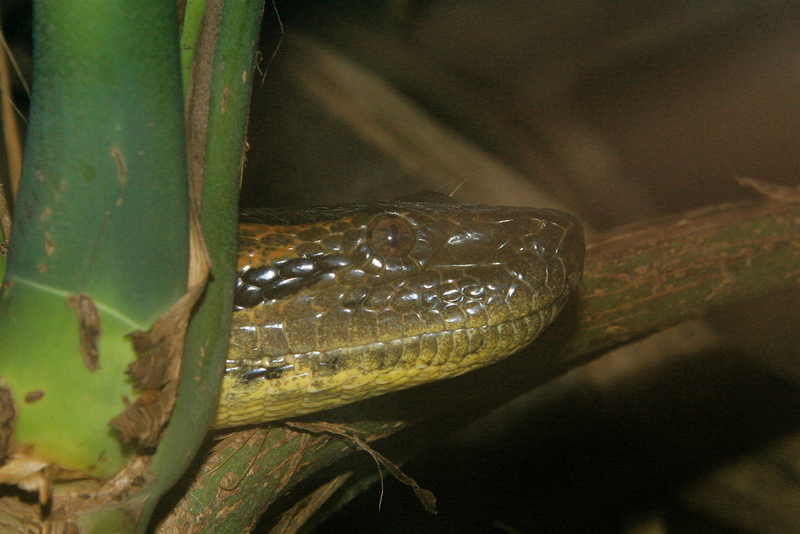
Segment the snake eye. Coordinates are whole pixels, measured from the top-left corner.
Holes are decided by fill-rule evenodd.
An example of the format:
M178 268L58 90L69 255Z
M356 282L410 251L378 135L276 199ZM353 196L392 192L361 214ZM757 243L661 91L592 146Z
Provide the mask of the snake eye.
M368 241L373 251L387 258L396 258L406 255L413 249L416 239L414 230L409 222L399 215L389 214L380 216L369 225L367 232Z

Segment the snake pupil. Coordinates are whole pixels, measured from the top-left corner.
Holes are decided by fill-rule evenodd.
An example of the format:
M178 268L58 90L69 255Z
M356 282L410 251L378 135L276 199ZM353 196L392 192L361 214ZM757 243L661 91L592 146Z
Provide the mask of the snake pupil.
M388 214L379 217L371 223L368 229L368 239L374 251L386 258L395 258L407 255L413 249L416 239L414 230L409 222L404 218L398 215Z

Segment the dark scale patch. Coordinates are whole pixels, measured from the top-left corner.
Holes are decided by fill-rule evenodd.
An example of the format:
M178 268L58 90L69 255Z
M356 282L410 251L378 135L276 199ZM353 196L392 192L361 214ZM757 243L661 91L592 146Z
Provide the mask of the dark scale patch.
M286 370L291 368L291 366L279 367L260 367L240 366L239 375L242 380L251 381L261 379L273 380L281 378Z
M322 377L327 376L332 376L338 373L342 367L342 350L334 350L332 351L321 354L316 363L314 375Z
M352 263L346 256L333 254L331 255L322 256L314 261L315 263L320 270L331 271L349 267Z
M269 286L262 289L262 296L264 300L281 299L297 293L303 288L309 286L309 282L314 281L308 277L298 277L296 278L281 278L270 284Z
M247 284L239 284L234 295L234 305L238 308L250 308L255 306L262 302L263 302L262 291L260 287Z
M283 299L296 294L302 290L324 281L331 282L335 276L335 272L351 266L350 260L343 256L338 255L323 255L312 258L300 257L277 263L278 264L251 268L240 272L237 282L234 304L238 309L255 307L263 301Z
M284 278L307 277L319 271L313 260L308 258L300 257L281 263L278 269L279 274Z
M273 266L266 266L264 267L254 268L246 271L241 274L241 281L246 284L253 285L251 286L265 287L278 278L279 274L278 269Z

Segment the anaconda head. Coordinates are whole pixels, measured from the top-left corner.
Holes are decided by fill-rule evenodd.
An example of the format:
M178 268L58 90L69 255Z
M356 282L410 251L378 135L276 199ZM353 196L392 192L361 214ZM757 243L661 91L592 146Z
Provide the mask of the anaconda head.
M317 411L379 394L461 374L499 360L529 343L554 319L581 278L584 252L583 230L575 216L554 210L466 205L428 195L422 202L419 197L384 203L261 212L241 225L240 262L229 356L216 427L269 421Z

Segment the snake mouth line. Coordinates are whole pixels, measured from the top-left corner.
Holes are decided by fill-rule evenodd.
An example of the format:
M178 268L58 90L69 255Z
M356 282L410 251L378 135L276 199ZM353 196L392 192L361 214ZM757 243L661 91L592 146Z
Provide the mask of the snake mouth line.
M355 347L287 356L284 364L267 366L261 362L233 361L237 365L228 369L224 377L223 392L215 424L215 428L272 421L313 413L390 392L454 377L496 362L524 347L547 326L560 309L552 306L539 312L517 317L492 325L466 327L435 333L427 333Z
M341 372L343 368L354 368L363 367L352 363L353 357L363 358L370 353L374 359L376 352L386 352L385 356L375 365L369 368L369 372L385 373L397 368L399 363L406 358L398 357L393 364L380 363L393 360L388 353L414 349L415 344L420 347L414 352L420 353L425 350L425 344L435 344L434 352L439 353L438 347L444 336L466 336L466 342L471 346L466 350L452 351L442 359L459 358L459 363L452 363L453 367L473 367L465 361L483 351L487 343L485 334L490 331L511 328L518 330L524 325L528 332L514 332L513 346L495 358L500 359L535 338L541 330L551 322L563 307L570 294L566 291L550 305L526 314L495 323L472 326L466 326L429 332L335 349L294 353L257 359L245 358L227 360L225 375L247 382L258 380L279 380L290 372L296 375L303 373L323 376ZM417 355L413 365L400 365L400 368L425 367L431 362ZM484 360L474 365L485 365ZM301 372L297 366L307 368ZM304 361L315 363L298 364Z

